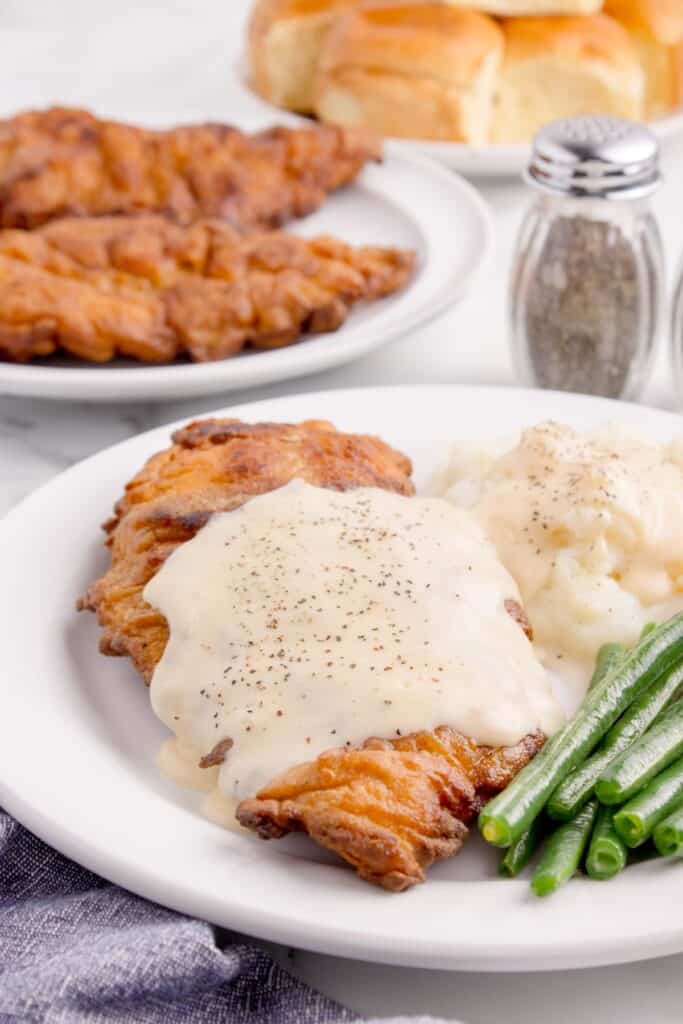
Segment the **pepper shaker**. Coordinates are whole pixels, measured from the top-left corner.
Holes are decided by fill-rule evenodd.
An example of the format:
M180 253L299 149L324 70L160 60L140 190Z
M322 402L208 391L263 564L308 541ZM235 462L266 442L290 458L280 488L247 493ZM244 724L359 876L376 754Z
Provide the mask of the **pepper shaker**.
M683 397L683 258L679 268L673 299L671 319L671 354L674 382L676 393L679 398Z
M534 139L532 159L524 180L540 192L522 224L512 271L510 311L514 360L519 377L528 385L616 398L637 399L647 382L657 339L664 274L662 242L648 199L660 183L658 143L644 126L611 116L586 116L559 120L544 127Z

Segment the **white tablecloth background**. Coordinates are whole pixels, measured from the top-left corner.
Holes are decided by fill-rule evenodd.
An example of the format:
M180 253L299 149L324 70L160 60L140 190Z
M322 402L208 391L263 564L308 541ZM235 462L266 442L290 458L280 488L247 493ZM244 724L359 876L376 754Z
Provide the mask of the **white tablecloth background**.
M240 52L248 0L120 0L116 5L97 0L0 0L0 115L53 102L90 106L105 114L146 120L247 118L260 110L239 85L235 71ZM478 1024L566 1024L577 1021L612 1024L680 1024L683 1019L683 956L637 965L578 972L500 976L420 971L375 966L278 948L275 954L311 983L368 1015L428 1013ZM473 383L503 385L514 384L505 324L505 290L516 229L529 197L517 182L488 183L481 189L494 210L497 237L493 262L464 303L426 328L349 367L248 393L255 399L306 390L385 384ZM203 401L92 407L0 397L0 512L52 475L93 451L155 424L224 404L220 396ZM668 145L664 155L665 184L655 202L665 239L671 274L683 248L683 143ZM665 344L644 401L665 408L680 408L672 384ZM492 930L506 927L504 921L491 921ZM453 249L458 245L457 224L453 225ZM230 396L226 401L245 400L245 396Z

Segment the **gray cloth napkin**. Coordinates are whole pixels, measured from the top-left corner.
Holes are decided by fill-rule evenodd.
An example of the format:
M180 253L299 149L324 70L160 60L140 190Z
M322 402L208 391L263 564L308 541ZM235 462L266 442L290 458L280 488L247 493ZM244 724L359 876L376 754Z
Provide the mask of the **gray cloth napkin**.
M124 1024L189 1024L224 1021L233 1024L310 1024L342 1024L356 1019L356 1015L296 981L260 949L212 928L207 924L172 912L108 883L49 848L5 813L0 811L0 1021L55 1022L114 1022Z
M343 1024L359 1019L356 1014L302 984L283 970L261 949L206 923L177 914L114 886L55 852L0 809L0 1021L106 1024L290 1024Z

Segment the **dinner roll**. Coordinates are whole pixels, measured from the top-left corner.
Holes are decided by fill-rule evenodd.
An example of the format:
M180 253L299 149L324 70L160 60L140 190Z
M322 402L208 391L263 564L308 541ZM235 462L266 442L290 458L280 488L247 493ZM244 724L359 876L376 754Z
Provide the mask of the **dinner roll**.
M251 16L248 34L248 49L251 84L262 97L278 106L303 113L311 113L313 108L313 83L321 43L338 11L357 5L360 0L257 0Z
M533 15L588 15L598 13L602 8L604 0L444 0L455 7L473 9L500 16L511 17Z
M506 48L493 119L493 142L517 142L529 140L544 124L557 118L585 114L610 114L636 119L642 118L644 107L644 75L628 33L620 24L604 14L590 17L559 17L511 19L504 22Z
M646 76L646 117L660 116L683 104L683 0L607 0L606 10L626 27L635 46Z
M442 3L372 5L339 16L322 46L317 80L315 110L322 120L346 126L363 126L383 135L439 140L456 140L477 145L488 140L495 83L502 57L503 35L499 26L484 14L457 9Z

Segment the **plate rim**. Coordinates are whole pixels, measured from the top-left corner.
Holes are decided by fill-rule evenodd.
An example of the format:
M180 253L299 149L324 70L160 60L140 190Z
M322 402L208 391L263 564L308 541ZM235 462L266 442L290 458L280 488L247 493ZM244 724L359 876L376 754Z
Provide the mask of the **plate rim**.
M488 952L479 947L473 952L459 946L456 954L451 943L435 940L429 948L416 952L408 935L383 936L380 950L371 936L361 938L354 932L338 933L326 921L311 935L293 930L287 912L271 913L265 926L262 913L234 905L231 926L255 936L337 956L422 967L508 972L570 968L641 960L683 951L683 921L645 937L625 934L605 948L605 939L581 940L581 948L549 950L542 942L526 942L522 954L510 955L510 944L492 943ZM186 893L147 865L143 869L131 868L119 854L112 867L112 855L65 828L26 798L4 776L0 776L0 799L7 810L48 843L98 873L148 899L154 899L182 912L212 919L211 906ZM466 392L479 406L506 393L510 401L525 404L541 395L589 407L596 404L616 412L625 408L653 420L668 421L667 429L681 429L681 419L676 413L586 396L570 396L519 388L443 386L437 387L372 387L313 392L244 403L200 415L224 414L259 417L261 408L284 407L281 414L269 412L264 415L297 416L287 409L302 401L324 404L334 394L336 402L350 408L358 394L389 396L398 404L421 393L430 398L438 391L453 403ZM5 544L8 523L20 522L29 504L41 501L56 487L114 453L146 441L155 444L175 426L189 420L187 415L178 420L156 427L108 447L60 473L8 511L0 522L0 546ZM410 898L410 893L395 898L374 893L366 899L392 899L404 906ZM534 912L545 916L554 904L542 904ZM580 889L592 883L581 880L574 884ZM507 887L522 886L522 882L501 883ZM434 882L431 891L437 897L438 884ZM488 889L498 882L481 882Z
M362 185L364 173L408 170L450 192L455 208L466 209L477 237L468 265L457 275L445 271L424 295L420 296L417 307L408 309L402 317L379 326L370 319L367 324L349 325L356 335L350 350L341 344L333 350L325 346L325 340L343 339L343 331L302 340L301 344L250 355L251 372L233 372L239 361L230 359L194 364L121 367L62 367L0 362L0 395L45 398L59 401L122 402L135 400L162 401L242 391L320 372L351 362L429 324L463 299L491 263L494 249L495 228L492 210L480 192L460 175L421 154L387 152L381 165L364 168L357 180ZM418 204L410 210L404 196L402 211L422 233L425 228L425 219ZM410 295L411 283L406 289L383 301L399 300ZM423 270L434 266L439 255L432 253ZM243 119L251 128L256 119ZM420 285L419 276L411 285L417 289ZM384 193L379 183L372 191Z

